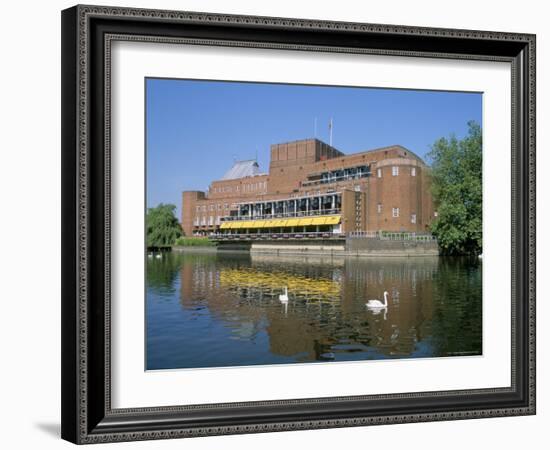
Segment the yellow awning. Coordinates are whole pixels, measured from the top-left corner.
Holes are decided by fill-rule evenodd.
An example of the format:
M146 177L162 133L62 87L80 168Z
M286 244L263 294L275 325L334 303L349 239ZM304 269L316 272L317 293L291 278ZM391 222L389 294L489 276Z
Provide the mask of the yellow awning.
M254 221L238 221L237 223L236 221L234 228L244 229L249 228L253 222Z
M278 227L282 227L286 226L286 220L276 219L272 219L268 220L246 221L239 223L239 228L263 228Z
M340 215L335 215L331 216L312 217L283 219L271 219L251 221L232 221L222 222L220 226L221 229L249 229L266 228L289 227L299 226L322 225L334 225L340 223L341 217Z
M317 218L313 218L312 221L311 225L324 225L326 221L327 218L325 217L315 217Z
M341 216L337 215L339 216L330 216L326 217L325 225L334 225L340 223L341 217Z

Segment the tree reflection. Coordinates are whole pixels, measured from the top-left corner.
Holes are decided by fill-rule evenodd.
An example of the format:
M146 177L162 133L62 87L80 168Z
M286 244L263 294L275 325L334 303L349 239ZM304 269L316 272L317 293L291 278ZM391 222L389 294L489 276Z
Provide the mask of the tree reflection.
M482 348L482 312L481 265L477 258L460 257L462 258L441 258L437 275L433 286L436 292L433 318L432 323L433 344L441 356L481 354Z

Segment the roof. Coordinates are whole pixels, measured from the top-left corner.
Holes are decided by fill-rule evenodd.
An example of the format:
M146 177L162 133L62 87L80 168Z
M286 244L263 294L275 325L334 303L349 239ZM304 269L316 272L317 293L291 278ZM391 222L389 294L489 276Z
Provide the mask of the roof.
M392 145L373 149L364 151L354 154L353 155L364 153L366 154L370 153L374 153L397 148L409 154L413 157L419 160L423 163L425 164L424 160L419 156L415 153L409 149L401 145L397 144L393 145Z
M244 161L236 161L232 167L225 173L221 180L228 180L241 178L250 176L261 175L259 166L256 160L246 160Z

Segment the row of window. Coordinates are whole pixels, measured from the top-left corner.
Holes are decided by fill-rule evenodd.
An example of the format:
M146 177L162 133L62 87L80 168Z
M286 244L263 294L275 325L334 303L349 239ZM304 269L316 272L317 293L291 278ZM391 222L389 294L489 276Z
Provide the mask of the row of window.
M398 207L394 207L393 209L392 207L392 217L394 218L398 218L400 215L400 210ZM412 213L414 214L411 214L411 223L415 224L416 222L416 214ZM380 202L377 206L377 211L379 215L382 211L382 205Z
M207 210L211 211L215 211L216 210L221 211L222 209L227 210L229 209L230 205L227 203L223 204L212 204L208 205L196 206L196 209L197 213L201 212L206 212ZM231 208L235 208L237 204L231 204Z
M262 181L264 182L248 183L242 185L242 192L250 192L266 190L267 188L267 181ZM241 192L241 185L237 185L235 186L231 186L213 187L212 190L213 193L222 193L233 192L233 191L237 192Z
M324 172L321 175L321 179L319 180L321 184L332 183L338 181L342 181L350 179L356 179L365 177L371 174L367 165L362 165L360 166L352 167Z
M392 176L398 176L399 174L399 166L392 166ZM414 177L415 175L416 177L416 167L412 167L410 170L410 175ZM383 169L379 168L377 170L377 177L380 178L382 177L382 170Z
M238 215L243 216L264 216L284 214L289 215L298 213L317 212L335 210L340 210L341 206L341 194L334 193L322 196L306 197L302 197L291 199L266 201L262 202L242 204L239 207Z
M207 225L211 226L216 225L220 225L221 221L220 217L219 216L213 217L215 216L210 216L208 217L204 216L202 217L195 217L194 221L193 222L194 226L205 226Z

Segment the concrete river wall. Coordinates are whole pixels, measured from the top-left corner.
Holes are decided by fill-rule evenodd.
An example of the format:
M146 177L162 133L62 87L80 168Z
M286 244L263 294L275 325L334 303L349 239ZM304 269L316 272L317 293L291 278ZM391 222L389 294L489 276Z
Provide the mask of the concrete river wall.
M241 243L220 243L217 251L228 251L243 250L258 254L303 255L364 256L368 257L383 256L439 256L437 241L389 240L374 238L350 238L337 240L314 240L310 241L298 240L277 240Z
M439 255L439 250L437 241L433 240L429 241L401 240L387 240L375 238L348 238L346 241L346 253L351 255L366 256L435 256Z

